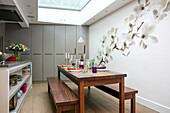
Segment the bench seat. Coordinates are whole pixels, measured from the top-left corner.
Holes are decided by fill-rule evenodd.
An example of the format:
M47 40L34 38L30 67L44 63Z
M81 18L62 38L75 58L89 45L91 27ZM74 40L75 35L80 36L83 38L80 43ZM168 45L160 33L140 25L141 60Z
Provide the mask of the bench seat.
M109 84L109 85L95 86L97 88L115 97L119 99L119 85L117 84ZM133 88L124 87L125 99L125 100L130 99L131 99L131 113L135 113L135 94L138 93L138 90L132 89Z
M75 93L61 80L56 77L49 77L47 78L48 84L48 92L51 93L52 97L57 108L57 113L61 113L62 111L75 110L75 113L78 113L79 111L79 107L78 105L79 99Z

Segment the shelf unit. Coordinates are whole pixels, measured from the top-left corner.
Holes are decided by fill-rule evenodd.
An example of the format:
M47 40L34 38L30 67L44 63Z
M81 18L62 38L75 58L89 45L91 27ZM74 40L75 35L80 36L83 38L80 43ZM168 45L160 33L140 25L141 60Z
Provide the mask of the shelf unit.
M19 98L17 102L17 106L15 110L9 112L12 113L18 113L20 111L21 107L25 101L27 95L30 90L31 86L32 85L29 85L26 92Z
M19 113L20 110L26 98L26 97L30 90L32 86L32 62L28 62L30 61L23 63L22 63L15 66L9 67L1 67L0 70L0 101L1 99L0 106L0 113ZM21 70L25 67L27 66L30 65L30 75L24 75L22 81L18 81L18 82L16 86L11 86L11 90L9 87L9 83L10 75L12 74L21 72ZM9 102L11 98L15 95L25 82L26 84L27 82L27 91L23 94L22 95L17 101L17 105L15 109L16 110L9 111Z
M28 79L30 76L31 75L25 75L24 74L23 79L22 81L18 81L17 85L16 86L12 86L9 92L9 100L13 97L22 86Z

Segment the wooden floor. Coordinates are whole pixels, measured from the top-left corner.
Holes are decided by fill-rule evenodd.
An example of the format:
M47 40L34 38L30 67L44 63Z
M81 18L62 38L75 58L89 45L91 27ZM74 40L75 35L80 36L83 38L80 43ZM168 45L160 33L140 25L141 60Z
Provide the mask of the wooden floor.
M35 83L34 82L33 87L28 95L26 100L21 109L20 113L56 113L56 110L52 100L48 93L47 84L48 83ZM118 113L118 99L115 98L93 87L91 87L91 89L85 88L85 109L86 113ZM136 105L137 113L157 113L157 112L142 105L138 104ZM74 83L70 82L67 82L67 86L68 84L70 88L76 92L74 93L78 93L77 87ZM125 103L126 108L125 111L126 113L130 113L129 109L130 107L130 101L128 100L126 100L126 105ZM66 112L62 112L65 113L75 113L72 111L68 111Z

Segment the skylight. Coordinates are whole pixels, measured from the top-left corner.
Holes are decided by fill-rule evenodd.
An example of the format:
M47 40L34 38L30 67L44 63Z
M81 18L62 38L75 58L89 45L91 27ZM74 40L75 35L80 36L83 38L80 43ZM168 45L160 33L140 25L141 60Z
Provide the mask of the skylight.
M41 8L47 8L54 9L69 10L80 11L92 0L38 0L38 7Z

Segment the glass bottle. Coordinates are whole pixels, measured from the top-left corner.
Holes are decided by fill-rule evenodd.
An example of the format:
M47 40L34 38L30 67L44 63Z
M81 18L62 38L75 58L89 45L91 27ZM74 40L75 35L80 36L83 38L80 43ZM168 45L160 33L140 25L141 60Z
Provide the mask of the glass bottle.
M83 55L81 55L80 64L80 65L84 65L84 62Z
M84 65L85 63L84 68L84 72L88 72L89 65L90 63L88 59L86 59Z

